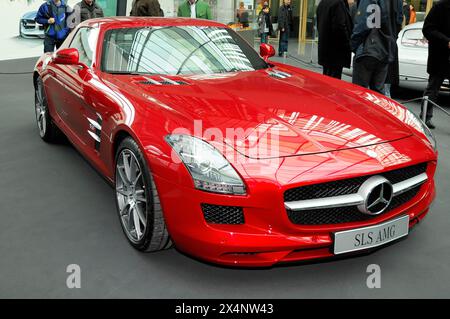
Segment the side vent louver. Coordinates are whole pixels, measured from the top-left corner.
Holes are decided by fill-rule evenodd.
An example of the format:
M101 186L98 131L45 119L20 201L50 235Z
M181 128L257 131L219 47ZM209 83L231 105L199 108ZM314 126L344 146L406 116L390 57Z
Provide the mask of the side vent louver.
M269 71L267 72L269 76L274 78L281 79L290 78L291 76L292 75L284 72L278 71Z
M189 83L179 80L174 80L164 77L159 77L158 79L154 78L143 77L145 78L145 81L141 81L139 82L140 84L149 85L186 85Z

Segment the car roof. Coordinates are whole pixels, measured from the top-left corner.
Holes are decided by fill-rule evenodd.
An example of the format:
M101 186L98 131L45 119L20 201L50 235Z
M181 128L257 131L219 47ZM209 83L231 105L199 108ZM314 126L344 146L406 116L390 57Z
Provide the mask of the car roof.
M106 18L101 18L91 19L86 21L81 24L84 26L88 26L95 27L99 25L108 29L134 27L142 27L165 26L194 26L217 27L226 27L225 25L214 21L201 19L183 18L176 18L154 17L110 17Z
M405 26L404 30L417 29L421 29L423 28L424 22L422 21L420 22L418 22Z

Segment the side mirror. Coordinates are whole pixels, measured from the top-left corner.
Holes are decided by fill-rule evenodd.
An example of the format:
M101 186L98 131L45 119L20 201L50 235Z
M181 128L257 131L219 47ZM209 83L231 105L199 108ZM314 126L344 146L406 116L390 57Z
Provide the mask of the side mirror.
M67 48L56 51L56 52L53 59L53 62L57 64L70 65L79 65L79 53L77 49L75 48Z
M267 62L269 58L274 56L275 54L275 50L273 46L265 43L262 43L260 46L260 56Z

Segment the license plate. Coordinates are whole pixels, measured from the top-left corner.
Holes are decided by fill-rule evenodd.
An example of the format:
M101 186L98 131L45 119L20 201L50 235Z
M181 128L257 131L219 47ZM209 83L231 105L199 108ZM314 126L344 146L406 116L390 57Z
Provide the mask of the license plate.
M409 229L409 216L407 215L378 225L334 233L334 254L341 254L376 247L383 245L400 238L408 235Z

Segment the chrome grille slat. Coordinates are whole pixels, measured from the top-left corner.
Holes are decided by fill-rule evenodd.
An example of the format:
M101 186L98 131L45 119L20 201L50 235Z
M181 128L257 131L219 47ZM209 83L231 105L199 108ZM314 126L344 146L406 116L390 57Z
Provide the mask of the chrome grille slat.
M364 202L364 198L357 193L353 194L330 197L326 197L315 199L304 200L289 202L285 202L286 208L293 211L297 211L313 209L336 208L338 207L355 206L362 204ZM399 183L393 185L394 192L394 197L409 190L418 186L426 182L428 178L426 172L411 178Z
M357 206L364 204L364 197L357 193L362 184L370 178L377 175L381 176L387 179L392 183L393 189L393 196L391 204L382 214L386 213L412 200L418 193L422 185L428 180L428 176L426 172L427 163L419 164L391 171L348 179L312 185L308 185L288 190L284 193L286 211L290 220L295 224L314 225L336 224L361 221L370 219L375 217L365 215L358 210Z

